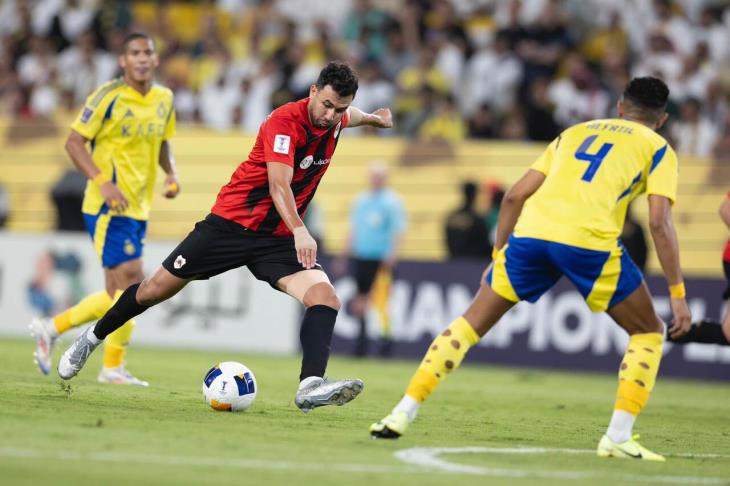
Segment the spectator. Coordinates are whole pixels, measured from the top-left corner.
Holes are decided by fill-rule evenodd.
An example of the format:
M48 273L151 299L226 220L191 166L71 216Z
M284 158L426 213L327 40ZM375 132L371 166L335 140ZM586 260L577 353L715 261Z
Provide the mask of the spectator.
M436 102L436 105L432 115L424 121L419 130L418 135L420 139L445 141L454 143L463 140L466 134L466 130L461 115L457 112L453 98L449 95L440 97Z
M473 182L467 182L462 185L463 202L461 206L447 215L445 223L445 235L449 259L475 259L486 260L490 258L491 250L483 217L477 212L475 205L477 194L477 185Z
M714 126L708 119L701 115L701 104L699 100L695 98L689 98L682 103L680 113L680 119L672 127L672 135L677 144L677 152L700 157L709 157L718 139L718 134Z
M487 103L482 103L476 111L468 121L468 133L469 137L479 139L488 139L495 138L496 134L495 120L491 108Z

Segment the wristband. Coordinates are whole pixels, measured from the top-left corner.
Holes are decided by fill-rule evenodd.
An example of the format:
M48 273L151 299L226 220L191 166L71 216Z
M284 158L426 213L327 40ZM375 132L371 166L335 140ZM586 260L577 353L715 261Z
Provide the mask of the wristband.
M686 294L685 286L683 281L679 283L674 285L669 286L670 297L676 299L685 298Z
M100 187L106 183L111 181L101 172L99 173L91 179L96 185Z

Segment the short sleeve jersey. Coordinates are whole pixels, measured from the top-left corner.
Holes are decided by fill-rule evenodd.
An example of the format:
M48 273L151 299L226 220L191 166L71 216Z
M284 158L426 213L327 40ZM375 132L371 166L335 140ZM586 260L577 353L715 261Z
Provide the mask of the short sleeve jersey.
M102 85L88 97L82 110L70 127L90 141L93 161L102 173L115 183L129 202L129 206L121 215L140 220L148 220L152 200L161 144L174 136L176 119L173 104L173 93L169 89L159 85L153 85L147 94L143 95L128 85L121 77ZM106 209L105 201L97 185L89 181L86 187L82 209L85 214L97 214Z
M278 236L291 236L290 232L280 217L269 193L267 162L283 163L293 168L291 187L295 200L298 214L303 217L332 158L342 129L346 127L349 120L347 111L339 123L328 129L316 128L310 121L307 109L309 98L289 103L273 111L260 127L255 143L247 159L238 166L228 183L222 187L211 211L215 214L238 223L251 231Z
M526 202L514 231L515 236L536 238L596 250L609 250L615 247L623 226L629 203L642 193L664 196L673 203L676 199L678 178L678 161L675 153L663 137L645 125L624 119L605 119L586 122L570 127L551 143L531 168L544 174L546 178L543 184Z

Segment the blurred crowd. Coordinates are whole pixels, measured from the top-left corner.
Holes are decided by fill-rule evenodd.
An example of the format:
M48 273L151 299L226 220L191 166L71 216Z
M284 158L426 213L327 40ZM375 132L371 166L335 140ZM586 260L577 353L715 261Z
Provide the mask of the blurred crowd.
M587 119L613 116L616 101L629 77L641 75L661 76L670 86L672 122L664 132L680 152L704 156L730 157L729 95L730 91L730 6L726 0L705 0L223 0L202 2L162 1L155 2L82 0L4 0L0 7L0 116L45 117L62 110L75 111L94 87L117 74L116 52L125 33L139 30L153 35L161 58L158 80L175 91L178 119L182 122L199 122L218 130L239 128L251 133L274 107L307 94L310 85L327 59L344 59L354 64L361 78L355 104L366 111L392 106L400 136L457 141L467 138L522 140L551 140L566 126Z

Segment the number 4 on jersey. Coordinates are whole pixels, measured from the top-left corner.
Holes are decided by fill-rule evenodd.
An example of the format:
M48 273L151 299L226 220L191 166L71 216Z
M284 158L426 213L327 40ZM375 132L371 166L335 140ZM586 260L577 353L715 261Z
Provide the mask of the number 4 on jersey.
M585 139L575 153L575 158L589 163L589 165L582 177L582 181L591 182L604 159L614 145L611 143L604 143L596 153L592 154L587 152L591 145L599 135L592 135Z

